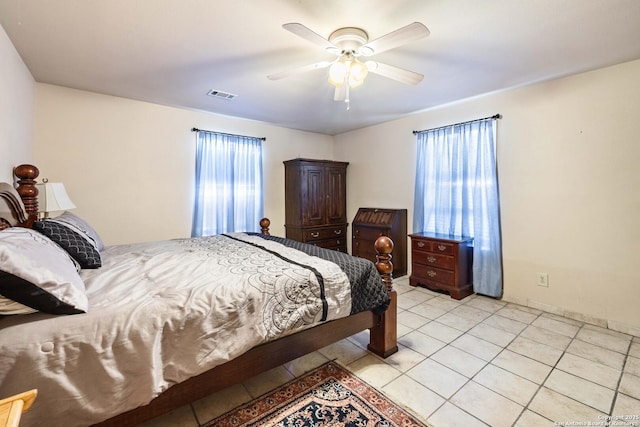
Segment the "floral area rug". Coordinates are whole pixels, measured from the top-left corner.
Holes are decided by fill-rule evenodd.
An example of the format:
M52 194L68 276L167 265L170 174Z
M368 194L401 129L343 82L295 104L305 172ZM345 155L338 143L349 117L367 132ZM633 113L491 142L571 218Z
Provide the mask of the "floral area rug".
M287 427L320 426L381 427L410 426L423 427L427 426L350 372L333 362L328 363L268 393L205 424L204 427L221 427L270 426Z

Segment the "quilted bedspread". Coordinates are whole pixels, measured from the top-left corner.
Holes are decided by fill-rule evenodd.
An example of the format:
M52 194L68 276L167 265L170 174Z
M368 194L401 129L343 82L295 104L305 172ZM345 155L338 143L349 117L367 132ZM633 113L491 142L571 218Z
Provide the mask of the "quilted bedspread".
M367 309L384 310L388 304L388 295L373 264L368 261L282 239L251 234L234 233L225 235L108 247L102 253L101 269L81 271L89 301L89 313L58 317L41 313L6 317L0 321L0 396L7 396L33 388L39 389L38 402L23 417L23 425L72 426L89 425L147 403L170 386L228 361L261 343L334 319Z

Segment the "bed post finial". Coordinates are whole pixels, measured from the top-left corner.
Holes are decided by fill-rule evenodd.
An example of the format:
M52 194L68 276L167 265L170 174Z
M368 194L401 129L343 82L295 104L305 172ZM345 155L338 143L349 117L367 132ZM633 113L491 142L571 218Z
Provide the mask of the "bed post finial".
M370 329L370 341L367 347L369 350L382 357L385 358L398 351L397 340L397 293L393 288L392 279L393 265L391 261L392 255L391 255L394 245L393 241L387 236L380 236L375 241L374 246L377 254L376 257L377 261L375 265L380 274L389 294L390 300L387 310L379 317L377 325Z
M388 236L381 236L376 239L374 246L376 251L376 256L377 262L375 263L376 267L381 275L382 279L386 286L388 291L391 291L393 286L392 281L393 265L391 261L392 255L391 255L394 245L393 241Z
M29 218L27 222L21 226L31 227L34 221L37 220L38 212L38 191L35 180L39 175L39 170L36 166L28 164L24 164L17 166L14 170L14 174L18 179L18 184L16 190L21 197Z
M261 233L265 235L270 235L269 228L270 224L270 220L267 218L262 218L259 223L261 228Z

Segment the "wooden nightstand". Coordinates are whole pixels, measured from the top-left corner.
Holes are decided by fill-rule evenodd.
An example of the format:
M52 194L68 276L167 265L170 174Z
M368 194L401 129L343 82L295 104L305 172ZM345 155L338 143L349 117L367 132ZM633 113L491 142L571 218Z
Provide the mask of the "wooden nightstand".
M18 427L22 413L26 412L31 406L37 395L37 390L35 389L0 400L0 427Z
M422 232L408 235L412 241L412 270L410 278L410 286L422 285L432 289L447 291L452 298L459 300L473 293L472 280L473 239L469 237L464 237Z

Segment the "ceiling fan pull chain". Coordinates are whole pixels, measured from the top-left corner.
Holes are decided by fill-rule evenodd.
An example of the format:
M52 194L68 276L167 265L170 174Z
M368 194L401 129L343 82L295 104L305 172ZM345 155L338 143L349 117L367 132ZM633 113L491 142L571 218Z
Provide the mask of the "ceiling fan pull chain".
M346 109L347 111L350 110L350 88L347 82L348 77L346 75L345 78L345 83L343 83L345 88L345 102L347 106Z

